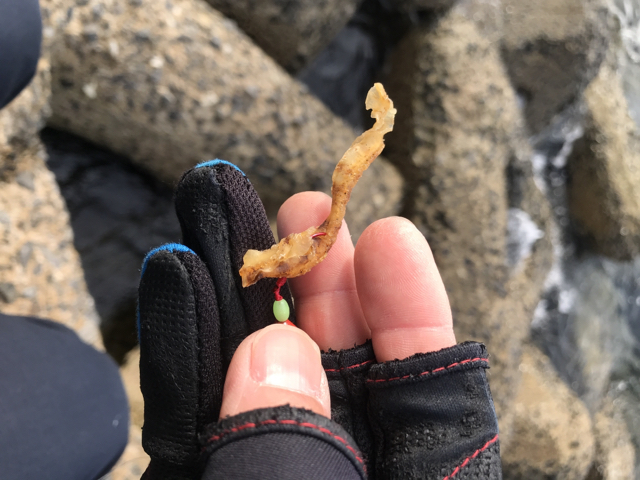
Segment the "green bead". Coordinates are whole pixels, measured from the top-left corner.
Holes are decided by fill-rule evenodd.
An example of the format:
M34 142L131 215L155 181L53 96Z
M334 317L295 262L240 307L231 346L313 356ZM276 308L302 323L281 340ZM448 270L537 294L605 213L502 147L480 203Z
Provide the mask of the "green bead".
M285 322L289 318L290 310L289 306L286 300L282 299L274 302L273 307L273 312L276 319L280 322Z

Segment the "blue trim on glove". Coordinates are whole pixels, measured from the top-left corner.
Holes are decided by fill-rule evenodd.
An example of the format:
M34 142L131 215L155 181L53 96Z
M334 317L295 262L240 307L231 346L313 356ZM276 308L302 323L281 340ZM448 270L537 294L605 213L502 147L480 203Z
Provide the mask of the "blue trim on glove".
M169 243L155 248L148 252L143 261L141 272L141 279L144 274L146 270L149 261L152 256L161 251L166 251L173 252L177 251L184 252L188 252L196 255L194 251L185 246L181 244L175 243ZM140 315L139 304L136 309L136 321L138 341L140 344Z
M246 174L238 167L232 163L224 160L219 159L215 159L213 160L207 161L197 164L195 168L200 168L210 166L215 166L221 164L229 165L239 171L242 175L246 177Z

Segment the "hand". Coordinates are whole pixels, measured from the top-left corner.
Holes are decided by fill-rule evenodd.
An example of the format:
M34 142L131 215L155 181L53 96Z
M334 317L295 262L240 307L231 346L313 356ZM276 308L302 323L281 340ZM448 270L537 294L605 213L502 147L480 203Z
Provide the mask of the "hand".
M450 478L465 469L465 478L501 478L497 423L485 374L489 362L484 346L474 343L455 345L448 299L426 240L409 221L393 217L373 223L361 236L355 250L345 224L326 260L305 276L290 281L297 303L289 318L301 328L273 324L274 278L243 289L238 272L246 249L266 249L274 243L262 204L245 176L230 163L217 161L201 165L184 174L176 193L176 208L183 232L183 244L168 244L150 252L143 264L139 296L139 314L141 387L145 402L143 446L152 459L144 479L225 479L234 478L291 479L318 478L365 479L367 470L378 478ZM279 213L278 224L280 236L322 223L329 210L330 198L318 193L302 193L286 201ZM280 293L293 305L287 284Z
M354 249L347 226L344 222L336 242L323 262L306 275L290 280L300 331L284 326L271 326L251 335L240 345L233 358L227 375L220 417L229 416L255 409L287 404L330 416L329 387L321 364L320 351L349 349L371 338L377 362L406 358L417 353L426 353L455 345L450 306L443 284L426 240L411 222L402 218L394 217L377 221L365 230ZM331 198L315 191L296 194L284 203L278 214L278 233L280 237L321 224L329 213ZM268 371L277 372L269 380Z

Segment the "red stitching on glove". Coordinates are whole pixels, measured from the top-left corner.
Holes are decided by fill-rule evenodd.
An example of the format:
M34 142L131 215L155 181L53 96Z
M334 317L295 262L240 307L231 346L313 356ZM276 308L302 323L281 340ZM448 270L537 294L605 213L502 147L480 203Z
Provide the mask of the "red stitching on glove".
M488 363L488 358L476 357L478 358L469 359L454 363L444 367L437 368L433 370L427 371L422 372L418 374L411 374L400 377L394 377L385 379L367 380L368 383L374 383L392 381L405 379L413 377L417 377L431 374L448 369L461 365L473 362L478 362L482 361Z
M349 366L347 367L343 367L336 369L325 369L326 372L336 372L355 368L374 362L374 360L367 360L367 361L354 365Z
M451 474L443 478L443 480L449 480L457 474L466 466L467 466L471 459L475 459L479 454L485 450L491 445L497 441L499 436L497 433L492 439L487 442L484 446L477 450L470 456L465 459L459 466L457 466Z
M348 443L345 439L333 433L329 430L311 423L306 422L302 423L294 420L268 420L257 423L247 423L240 426L232 428L212 437L208 441L209 443L217 441L226 435L250 428L256 428L260 426L278 424L291 425L295 425L308 428L312 428L328 435L342 443L348 450L352 452L358 461L366 468L364 461L361 457L358 456L358 452L352 447Z

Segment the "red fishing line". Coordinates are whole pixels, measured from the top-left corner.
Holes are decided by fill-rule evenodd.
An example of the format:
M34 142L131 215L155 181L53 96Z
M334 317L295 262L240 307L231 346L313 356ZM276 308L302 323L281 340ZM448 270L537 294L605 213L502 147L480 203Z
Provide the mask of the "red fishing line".
M274 292L275 300L278 301L282 300L283 298L280 293L280 290L282 286L286 283L286 278L282 277L284 278L279 278L276 283L276 287L274 288Z

